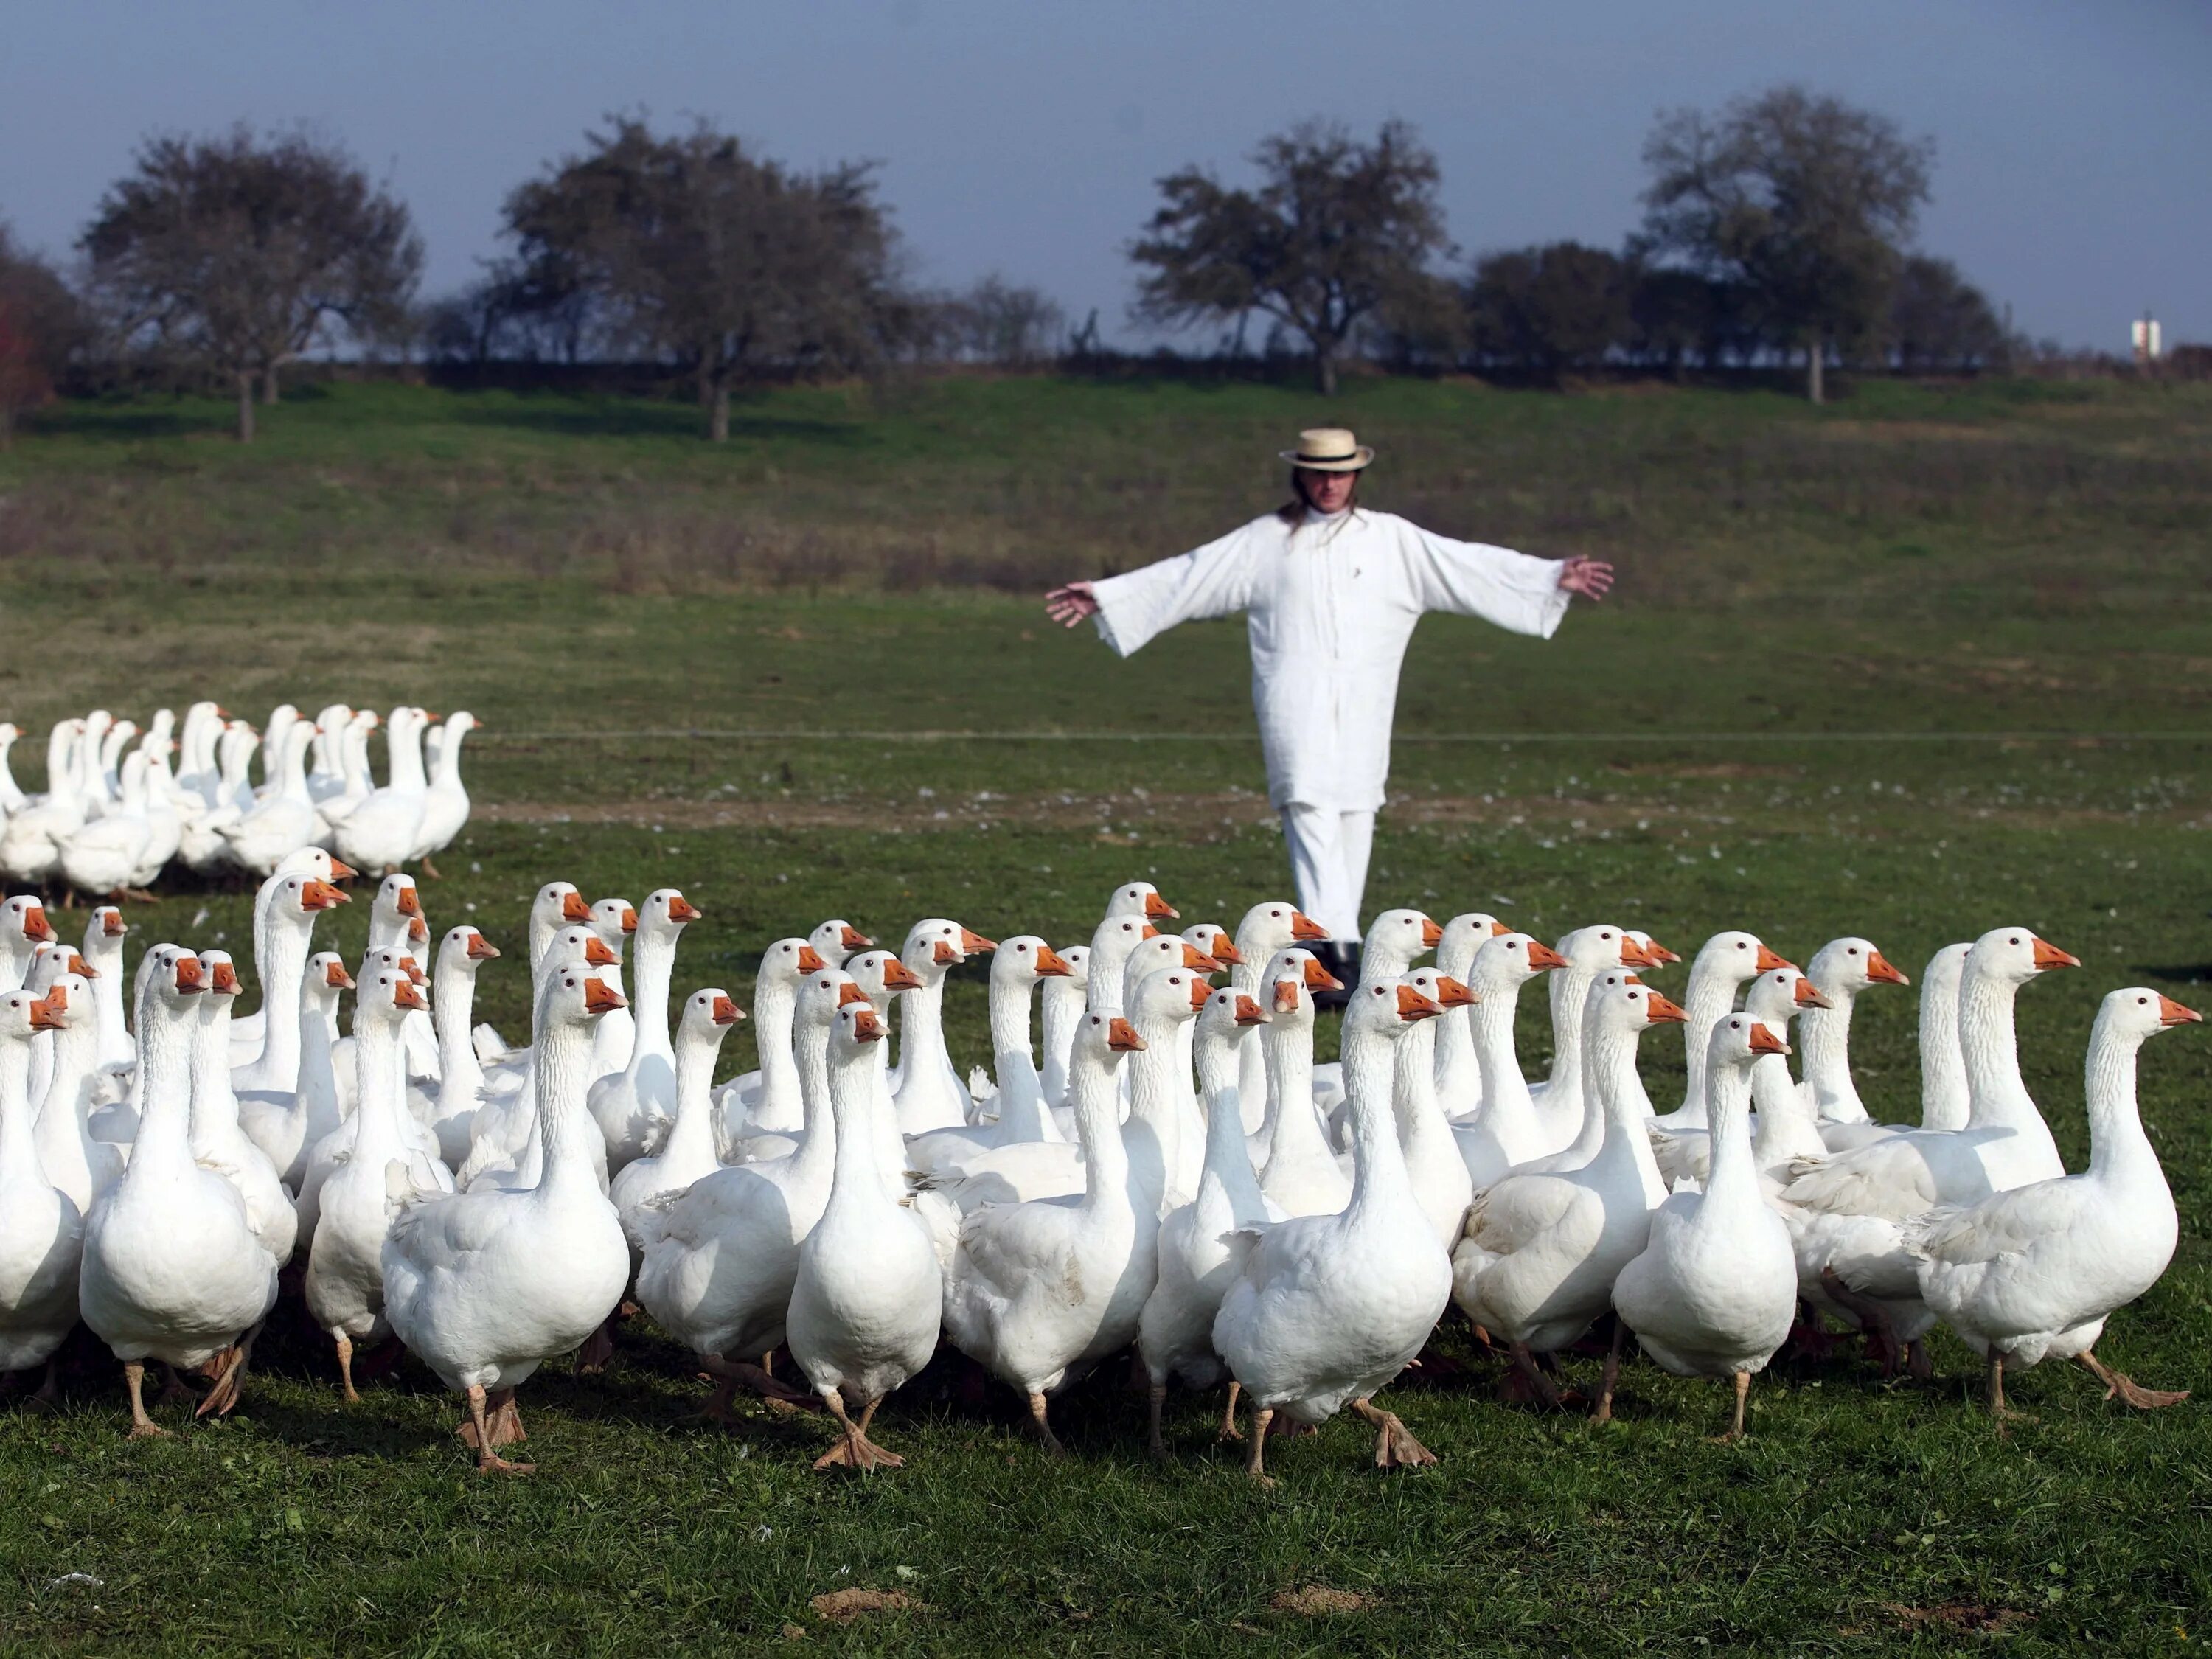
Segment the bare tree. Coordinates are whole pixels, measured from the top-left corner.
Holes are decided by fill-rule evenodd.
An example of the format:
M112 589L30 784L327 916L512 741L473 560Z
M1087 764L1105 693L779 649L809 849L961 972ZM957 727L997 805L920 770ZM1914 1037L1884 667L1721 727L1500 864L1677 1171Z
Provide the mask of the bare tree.
M1733 103L1717 117L1694 111L1675 111L1660 118L1644 149L1649 171L1643 248L1679 255L1711 276L1739 282L1756 298L1776 340L1806 353L1808 396L1822 401L1824 362L1831 349L1866 339L1882 327L1898 265L1928 194L1933 141L1906 139L1891 119L1790 85Z
M1176 327L1235 320L1256 309L1303 337L1312 352L1317 386L1325 395L1336 390L1338 360L1357 329L1407 291L1436 282L1428 267L1450 248L1437 192L1440 173L1436 157L1403 122L1385 122L1373 143L1360 144L1339 125L1310 120L1263 141L1251 158L1261 178L1256 190L1230 187L1195 166L1158 180L1164 201L1129 252L1133 262L1146 268L1134 313L1142 320Z
M126 338L149 333L232 378L237 388L240 439L252 441L256 384L266 403L277 401L279 368L309 349L334 322L368 336L402 318L422 269L422 251L404 205L376 185L343 149L301 131L260 139L242 125L218 138L155 137L141 147L134 173L112 185L80 240L96 283Z
M981 278L965 291L943 301L940 313L946 349L962 359L1009 367L1024 367L1047 361L1057 354L1066 330L1066 313L1057 303L1036 287L1012 283L996 273Z
M878 360L903 319L903 300L896 285L896 235L874 193L872 165L845 164L809 175L749 155L738 140L701 123L682 136L659 137L641 118L617 118L608 131L587 135L586 151L512 192L506 208L507 232L517 246L519 268L550 301L580 292L593 295L614 337L678 362L695 375L714 441L727 438L732 386L775 368L795 371L858 368Z
M65 281L45 260L17 246L5 222L0 222L0 450L9 447L20 417L46 403L86 335L82 308Z

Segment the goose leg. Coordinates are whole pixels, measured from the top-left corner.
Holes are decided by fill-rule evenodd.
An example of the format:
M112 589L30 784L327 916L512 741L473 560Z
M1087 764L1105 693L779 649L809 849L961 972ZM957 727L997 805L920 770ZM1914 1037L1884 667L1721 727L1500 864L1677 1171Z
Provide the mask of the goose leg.
M352 1370L353 1345L349 1338L342 1332L335 1334L334 1340L337 1360L341 1372L343 1399L347 1404L358 1403L360 1399L354 1382Z
M1822 1286L1836 1302L1859 1320L1870 1351L1878 1349L1885 1378L1893 1376L1898 1367L1902 1346L1899 1343L1887 1310L1881 1304L1851 1289L1830 1267L1823 1268L1821 1277Z
M1165 1460L1169 1455L1161 1433L1162 1415L1167 1391L1165 1381L1150 1382L1148 1389L1148 1453L1154 1459Z
M470 1420L458 1430L460 1437L477 1452L477 1470L479 1474L492 1473L528 1474L534 1471L534 1463L510 1462L498 1456L493 1449L493 1429L487 1420L487 1393L480 1385L472 1385L466 1390ZM502 1390L505 1399L501 1410L512 1408L512 1390Z
M575 1370L579 1376L599 1375L605 1372L613 1358L615 1347L612 1333L620 1314L611 1315L585 1341L578 1353Z
M1613 1328L1610 1346L1602 1371L1600 1393L1591 1419L1594 1424L1605 1424L1612 1421L1612 1406L1620 1366L1626 1326L1616 1315L1613 1318Z
M702 1367L713 1376L732 1386L742 1384L755 1392L772 1406L819 1409L819 1398L810 1393L803 1394L780 1382L766 1370L766 1365L726 1359L715 1355L702 1358Z
M1221 1442L1232 1442L1241 1440L1243 1437L1237 1421L1237 1413L1242 1384L1232 1379L1229 1383L1225 1407L1218 1437Z
M419 866L422 873L431 879L442 880L442 874L436 867L429 856L426 855L418 860Z
M2189 1390L2171 1391L2146 1389L2134 1382L2127 1375L2108 1367L2095 1357L2093 1347L2076 1357L2106 1387L2106 1400L2118 1399L2135 1409L2154 1409L2179 1404L2189 1397Z
M527 1436L520 1419L514 1388L509 1387L495 1391L488 1396L492 1443L495 1447L526 1441Z
M823 1391L822 1399L828 1410L836 1417L842 1431L840 1443L812 1464L815 1469L823 1470L836 1467L848 1467L865 1474L878 1468L902 1468L905 1459L878 1446L868 1437L867 1430L880 1401L869 1401L857 1425L848 1416L840 1392L834 1389Z
M1509 1349L1514 1375L1524 1389L1548 1408L1558 1409L1564 1404L1559 1389L1536 1364L1533 1354L1525 1342L1514 1342Z
M1249 1442L1246 1470L1248 1476L1262 1486L1272 1487L1276 1482L1264 1472L1263 1458L1268 1428L1274 1414L1273 1408L1261 1408L1255 1413L1253 1430Z
M1054 1433L1048 1421L1046 1396L1041 1392L1031 1391L1027 1397L1033 1423L1044 1449L1050 1456L1061 1457L1066 1455L1065 1448Z
M43 1380L39 1389L29 1396L28 1404L38 1410L53 1410L59 1405L59 1394L58 1382L58 1353L49 1357L45 1365Z
M260 1328L258 1325L246 1334L230 1352L230 1357L216 1379L215 1386L200 1402L194 1415L227 1416L239 1403L246 1376L251 1351Z
M1716 1443L1735 1443L1746 1437L1745 1417L1751 1374L1747 1371L1737 1371L1733 1374L1734 1407L1730 1428L1725 1434L1716 1437Z
M187 1404L196 1406L201 1397L183 1378L173 1367L164 1364L161 1367L164 1379L162 1389L157 1398L155 1404Z
M1935 1373L1932 1359L1928 1351L1924 1339L1916 1338L1906 1345L1907 1371L1916 1381L1927 1382L1934 1380Z
M124 1368L132 1419L130 1437L166 1437L169 1432L153 1421L147 1413L143 1401L144 1367L142 1361L125 1362Z
M1439 1460L1413 1436L1395 1413L1375 1407L1369 1398L1352 1401L1351 1408L1378 1430L1373 1460L1378 1468L1413 1467L1435 1463Z

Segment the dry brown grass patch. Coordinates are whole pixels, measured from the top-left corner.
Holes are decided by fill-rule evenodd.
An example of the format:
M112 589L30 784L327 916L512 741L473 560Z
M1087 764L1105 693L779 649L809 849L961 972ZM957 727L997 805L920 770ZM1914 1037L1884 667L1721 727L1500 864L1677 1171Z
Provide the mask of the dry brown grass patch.
M927 1603L903 1591L853 1588L815 1595L810 1603L817 1618L830 1623L847 1624L868 1614L884 1613L918 1614L930 1611Z
M1361 1594L1316 1585L1308 1585L1277 1593L1271 1604L1276 1611L1310 1618L1362 1611L1373 1605L1373 1598Z

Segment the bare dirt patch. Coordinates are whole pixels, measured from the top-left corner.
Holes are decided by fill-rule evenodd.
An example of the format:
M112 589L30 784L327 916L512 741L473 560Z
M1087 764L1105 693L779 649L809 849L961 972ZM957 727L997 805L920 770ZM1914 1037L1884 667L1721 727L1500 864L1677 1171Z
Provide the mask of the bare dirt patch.
M1361 1594L1316 1585L1309 1585L1279 1592L1270 1603L1276 1611L1311 1618L1363 1611L1373 1604L1373 1598Z
M904 1591L853 1588L815 1595L810 1603L817 1618L830 1623L845 1624L872 1613L896 1613L915 1614L929 1612L927 1604Z
M1892 1603L1881 1604L1882 1610L1906 1628L2000 1634L2027 1621L2028 1615L2022 1611L1968 1602L1923 1607Z

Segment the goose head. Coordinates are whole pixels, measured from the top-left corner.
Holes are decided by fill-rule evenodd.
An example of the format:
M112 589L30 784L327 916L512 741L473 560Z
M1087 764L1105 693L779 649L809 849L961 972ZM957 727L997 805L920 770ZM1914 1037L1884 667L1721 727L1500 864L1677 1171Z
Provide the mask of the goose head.
M757 975L757 985L796 986L805 975L820 971L828 965L806 939L793 937L775 940L763 951Z
M1085 944L1056 947L1055 953L1062 965L1063 972L1061 977L1076 990L1085 990L1088 988L1091 955L1090 947Z
M427 950L428 932L414 878L397 872L384 877L371 908L371 934L381 940L404 944L409 949Z
M89 916L84 940L84 952L90 958L120 957L121 941L130 930L120 908L111 904L95 907Z
M1656 989L1644 985L1632 975L1623 972L1602 975L1593 987L1586 1007L1586 1018L1601 1030L1638 1033L1661 1024L1685 1024L1686 1012Z
M811 1034L818 1037L833 1022L839 1010L855 1003L872 1003L866 987L844 970L823 965L803 977L798 984L794 1017L794 1030L801 1038Z
M1745 1012L1778 1034L1786 1035L1790 1021L1805 1008L1828 1008L1834 1006L1810 978L1794 968L1783 968L1758 975L1750 983L1745 994Z
M1480 1000L1469 986L1458 977L1447 974L1434 967L1423 967L1403 975L1404 981L1443 1011L1472 1006Z
M4 929L8 943L28 956L33 945L54 940L57 937L40 900L27 895L15 895L0 904L0 929Z
M1197 1030L1200 1040L1233 1042L1241 1030L1268 1023L1271 1018L1257 999L1228 987L1212 992L1198 1017Z
M1792 1051L1778 1033L1746 1012L1726 1015L1715 1024L1707 1047L1709 1075L1717 1073L1723 1066L1747 1072L1755 1060L1765 1054L1788 1056Z
M1892 965L1871 941L1857 936L1847 936L1830 941L1813 956L1807 969L1811 979L1832 1000L1849 1000L1874 984L1910 985L1910 978Z
M366 1019L371 1028L386 1034L396 1034L407 1013L428 1007L427 1000L416 983L403 972L381 968L372 975L364 975L356 1004L356 1021Z
M425 976L417 960L402 947L391 945L372 947L365 951L359 977L364 982L372 974L380 971L398 972L406 976L419 988L425 983Z
M92 988L88 979L80 974L64 971L56 975L43 993L52 1029L72 1029L89 1024L96 1018Z
M1262 975L1261 988L1271 1018L1293 1024L1311 1025L1315 1014L1312 993L1344 988L1340 981L1323 967L1312 951L1296 946L1279 950L1270 959Z
M1491 938L1510 931L1505 924L1486 912L1471 912L1456 915L1443 924L1442 935L1437 948L1437 966L1443 971L1464 980L1482 944Z
M1015 935L1000 942L992 964L990 976L994 987L1024 991L1043 979L1067 977L1069 967L1058 953L1039 935Z
M497 958L501 954L473 925L463 924L451 928L441 941L437 962L441 970L450 963L456 969L472 976L485 961Z
M59 1028L64 1023L64 1016L52 1006L46 994L19 989L0 996L0 1040L27 1042L37 1031Z
M277 864L273 873L277 876L305 876L332 885L354 878L360 872L325 849L317 847L305 847L287 854ZM347 902L342 894L339 902Z
M1240 922L1234 938L1239 952L1255 962L1263 962L1277 951L1294 945L1316 943L1327 939L1327 931L1285 900L1264 901L1249 908Z
M1127 884L1114 891L1105 914L1109 917L1127 917L1152 921L1178 919L1180 914L1164 900L1152 883L1140 881Z
M2016 926L1990 930L1975 941L1967 957L1966 973L2021 985L2049 969L2081 967L2079 959L2037 936L2032 930Z
M867 999L880 1008L888 1008L890 996L922 988L925 981L895 953L878 948L848 959L846 971Z
M1123 993L1125 1004L1133 1006L1133 989L1140 981L1170 969L1182 969L1196 975L1208 975L1220 971L1221 964L1205 951L1176 934L1158 934L1141 941L1128 956L1124 965Z
M1093 1012L1085 1013L1077 1024L1071 1043L1071 1067L1095 1068L1110 1076L1119 1066L1123 1054L1146 1050L1149 1045L1127 1018Z
M2181 1024L2203 1023L2203 1015L2148 987L2130 987L2109 992L2100 1005L2095 1027L2097 1034L2109 1033L2130 1048L2135 1047L2161 1031Z
M1639 949L1646 959L1645 966L1646 971L1680 963L1683 959L1680 955L1659 942L1648 933L1638 929L1624 929L1625 933Z
M296 874L272 876L269 884L272 890L267 914L279 925L311 928L316 915L350 901L337 886L311 875Z
M323 1008L334 1008L340 993L355 989L356 983L338 953L332 951L316 952L308 960L303 979L303 996Z
M217 1008L227 1008L232 1000L240 994L242 988L231 953L219 949L206 949L198 952L206 981L203 1015Z
M616 965L619 960L591 926L583 923L568 925L556 931L547 945L544 965L550 969L578 966L592 969Z
M1217 962L1217 970L1243 963L1244 958L1228 931L1214 923L1200 923L1182 931L1183 940Z
M678 1037L687 1033L700 1038L710 1036L718 1046L726 1030L746 1017L726 990L719 987L708 987L695 991L685 999L678 1021Z
M807 939L824 962L832 967L842 967L854 953L872 948L876 942L840 917L823 921L811 932Z
M542 885L532 901L532 921L555 930L563 926L588 923L592 915L574 884L565 881L553 881Z
M1349 1043L1364 1036L1378 1036L1394 1042L1407 1034L1418 1023L1441 1015L1444 1010L1406 978L1401 978L1364 985L1351 997L1345 1012L1345 1039Z
M207 990L207 979L197 954L179 945L157 946L162 954L149 982L149 993L156 1004L179 1013L197 1006L193 1000Z
M627 1006L624 997L586 965L571 963L550 973L538 1002L540 1031L563 1027L589 1028L606 1013Z
M1700 949L1692 969L1692 978L1714 981L1731 986L1741 985L1758 974L1795 966L1774 951L1755 935L1738 929L1715 933Z
M674 937L688 924L702 917L703 913L686 899L681 890L672 887L656 890L648 895L642 908L637 914L636 926L658 936Z
M849 1062L884 1037L886 1030L877 1011L864 1000L840 1009L832 1023L830 1036L832 1054Z
M1586 974L1597 974L1610 969L1627 968L1632 970L1650 965L1640 948L1619 927L1609 924L1593 924L1574 930L1560 939L1553 949L1565 960L1571 970Z
M1211 987L1198 974L1178 968L1151 975L1135 987L1127 1010L1129 1019L1140 1030L1166 1031L1195 1018L1212 994Z
M1373 920L1366 933L1362 951L1362 977L1379 982L1401 977L1415 959L1434 949L1443 939L1443 928L1423 912L1411 908L1398 908L1385 911Z
M628 938L635 933L639 924L639 915L635 907L623 897L606 897L595 902L589 906L588 921L604 944L619 957Z
M1516 989L1540 974L1565 967L1565 961L1556 951L1527 933L1510 932L1493 936L1480 947L1468 981L1480 1000L1495 993Z
M927 979L933 975L941 977L945 972L975 956L996 951L996 943L975 933L957 922L944 918L927 918L914 925L899 955L907 966Z

